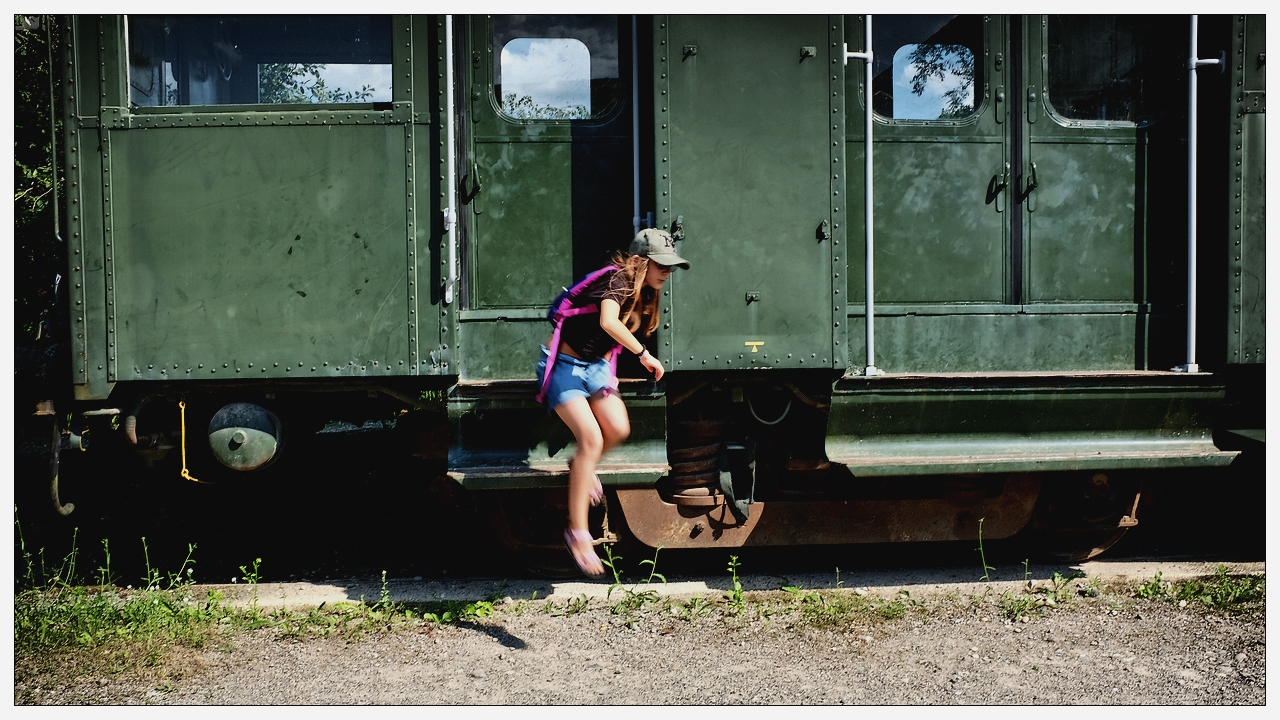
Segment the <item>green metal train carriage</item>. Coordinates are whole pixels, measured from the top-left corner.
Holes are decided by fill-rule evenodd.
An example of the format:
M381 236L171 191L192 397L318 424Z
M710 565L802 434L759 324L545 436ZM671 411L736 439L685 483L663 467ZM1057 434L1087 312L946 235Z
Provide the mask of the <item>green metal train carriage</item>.
M534 565L554 555L573 436L535 400L533 367L551 299L649 226L670 230L691 265L663 289L661 325L649 345L670 371L660 384L625 362L620 371L632 438L602 461L600 476L611 492L595 534L669 548L968 539L1026 534L1063 558L1096 555L1137 522L1142 487L1170 468L1229 466L1244 443L1262 440L1261 370L1265 362L1265 18L1258 16L538 16L75 16L62 37L63 154L73 356L73 437L95 428L142 452L164 454L190 425L183 461L208 474L262 469L330 415L420 415L422 481L444 474L486 499L508 542Z

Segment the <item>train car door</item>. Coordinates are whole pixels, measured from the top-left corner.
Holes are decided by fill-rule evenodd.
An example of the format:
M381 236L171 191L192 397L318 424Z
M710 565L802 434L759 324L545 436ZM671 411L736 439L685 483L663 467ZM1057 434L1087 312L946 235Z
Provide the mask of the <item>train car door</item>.
M633 235L630 61L631 20L613 15L471 15L466 21L465 74L461 147L466 148L458 173L466 233L459 346L461 373L467 380L531 378L537 345L547 337L546 308L562 288L608 262L611 250L627 247Z
M1177 167L1156 169L1147 150L1170 97L1170 76L1177 64L1168 47L1183 36L1168 19L1103 16L979 16L876 15L873 19L874 60L870 89L875 147L874 176L877 365L890 372L941 372L1130 369L1143 366L1143 328L1137 321L1147 299L1146 238L1154 226L1146 222L1145 204L1154 173L1165 186L1177 184ZM864 302L861 203L854 202L848 277L850 360L856 367L863 362ZM860 199L865 85L861 68L850 62L848 115L849 195ZM863 17L850 16L846 35L851 51L863 48ZM1177 221L1160 220L1171 234Z
M1153 188L1170 185L1181 195L1185 170L1176 163L1164 171L1150 161L1152 141L1181 115L1175 96L1184 72L1178 51L1185 48L1187 18L1164 16L1049 15L1014 19L1015 35L1022 45L1021 137L1015 139L1017 214L1023 250L1021 294L1028 312L1055 311L1078 313L1096 328L1089 333L1101 340L1114 333L1106 328L1120 321L1131 338L1132 317L1146 299L1145 270L1148 236L1178 237L1178 232L1152 232L1156 225L1148 226L1148 201L1170 208L1177 200L1164 191L1153 195ZM1173 211L1172 231L1183 215ZM1177 159L1176 144L1163 149ZM1168 220L1154 217L1157 226Z
M873 22L872 110L875 114L874 176L876 231L876 302L882 312L897 315L907 306L922 312L992 311L1010 301L1004 184L1008 179L1006 69L1002 19L973 15L876 15ZM865 90L859 86L859 107L850 102L849 160L859 191L863 158ZM857 252L850 269L851 302L860 307L864 303L862 256ZM850 49L861 49L864 17L849 17ZM853 239L862 240L859 226ZM862 220L860 203L855 217Z
M677 272L669 284L660 351L670 369L841 367L844 349L832 330L844 320L844 298L832 290L847 212L835 181L843 162L843 103L842 20L823 16L659 16L654 19L655 176L658 225L680 236L678 251L691 262L692 270Z

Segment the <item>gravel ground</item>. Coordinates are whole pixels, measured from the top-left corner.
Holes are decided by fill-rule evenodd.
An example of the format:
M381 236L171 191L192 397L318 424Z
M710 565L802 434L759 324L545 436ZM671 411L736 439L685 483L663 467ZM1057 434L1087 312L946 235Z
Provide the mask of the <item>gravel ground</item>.
M416 625L348 641L336 638L288 640L271 630L243 631L202 651L172 660L187 669L171 680L85 677L63 685L17 678L14 697L17 704L1003 704L1265 704L1265 619L1262 612L1235 615L1130 596L1131 585L1113 585L1096 597L1078 596L1040 616L1013 623L1001 617L996 592L982 599L953 591L922 594L901 618L886 619L874 612L848 613L821 627L801 622L792 597L780 591L747 593L747 602L760 604L741 617L726 616L718 608L692 621L658 609L617 616L599 599L578 613L547 614L544 601L508 601L482 620L451 625ZM767 618L757 612L760 606L782 610ZM893 597L872 589L868 599Z

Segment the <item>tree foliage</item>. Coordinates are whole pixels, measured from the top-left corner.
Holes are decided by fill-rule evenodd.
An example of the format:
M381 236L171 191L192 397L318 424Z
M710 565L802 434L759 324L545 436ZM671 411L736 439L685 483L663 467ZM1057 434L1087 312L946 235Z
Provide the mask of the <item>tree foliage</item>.
M943 95L945 105L938 119L948 119L969 116L973 111L973 87L975 79L975 65L973 52L965 46L956 44L922 43L915 46L905 61L914 68L911 86L912 93L921 97L931 77L943 83L951 78L960 78L960 84L945 91Z
M49 32L56 41L59 31L54 18L40 15L37 27L31 27L34 16L15 16L14 53L15 112L14 117L14 232L15 328L18 343L46 336L47 328L39 325L54 312L54 280L57 273L65 274L65 250L53 235L54 165L50 141L51 125Z
M540 119L563 120L589 119L592 112L584 105L562 107L535 103L532 97L527 95L518 97L512 93L503 95L502 108L503 113L513 118L524 120L535 120Z
M359 91L350 91L339 88L329 88L321 75L326 66L319 63L276 63L259 65L259 103L285 104L348 103L366 101L373 96L374 86L365 85Z

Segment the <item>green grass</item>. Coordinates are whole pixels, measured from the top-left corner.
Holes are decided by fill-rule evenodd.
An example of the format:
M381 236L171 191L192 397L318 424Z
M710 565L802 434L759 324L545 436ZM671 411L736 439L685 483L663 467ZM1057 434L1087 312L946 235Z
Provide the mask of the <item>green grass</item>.
M402 626L472 622L493 614L495 598L470 602L444 601L405 604L391 602L385 571L378 603L345 602L304 611L264 611L257 603L256 588L247 607L233 607L218 590L198 592L194 584L195 544L188 544L186 555L176 572L165 572L151 564L146 538L140 539L146 573L137 589L116 587L110 568L110 544L103 539L105 564L95 570L97 585L85 586L89 579L80 576L78 530L73 531L70 553L56 566L46 562L43 549L33 553L27 550L15 507L15 524L19 556L14 602L14 660L31 672L45 672L57 666L58 657L79 653L94 668L109 658L107 672L159 667L176 648L196 649L227 644L235 632L271 628L290 638L339 636L351 640L376 632L386 632ZM257 558L241 568L241 579L254 587L259 582L262 559ZM587 609L586 598L570 602L569 615Z
M1001 615L1007 619L1016 622L1033 613L1043 615L1050 609L1064 606L1070 603L1074 592L1070 584L1077 579L1084 577L1082 573L1077 572L1065 577L1056 571L1047 584L1038 585L1027 579L1027 587L1020 593L1005 591L998 601ZM1024 562L1024 579L1029 577L1029 569ZM1096 580L1089 587L1097 587Z
M858 619L898 620L913 611L923 611L924 605L910 597L909 591L901 591L896 597L889 599L864 596L841 590L808 590L795 586L785 586L781 588L790 595L792 609L798 609L798 624L816 628L834 629L847 626Z
M1263 609L1265 599L1265 577L1261 575L1232 575L1229 567L1219 564L1212 578L1194 579L1178 582L1164 581L1159 572L1150 580L1135 586L1134 593L1137 597L1150 600L1161 600L1178 603L1199 604L1218 612L1246 612Z

